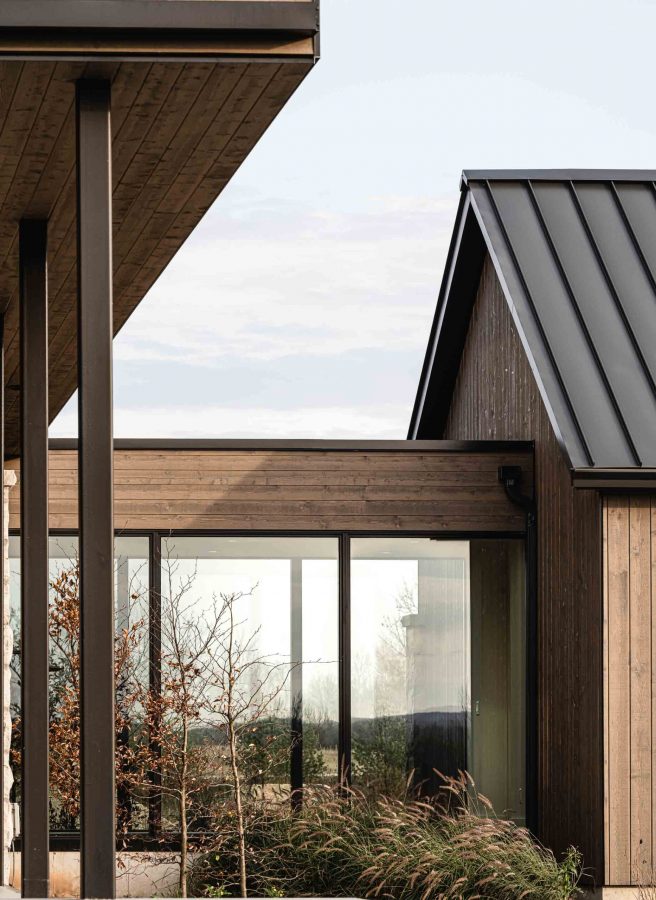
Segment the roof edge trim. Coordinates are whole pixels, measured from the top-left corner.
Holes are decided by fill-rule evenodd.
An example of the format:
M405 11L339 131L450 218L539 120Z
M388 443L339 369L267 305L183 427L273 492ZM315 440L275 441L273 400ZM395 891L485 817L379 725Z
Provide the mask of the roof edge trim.
M656 489L656 469L639 469L580 468L572 470L572 485L577 488L600 489L647 489L652 490Z
M158 32L177 31L277 31L313 34L319 29L319 0L219 0L132 0L58 0L57 4L48 0L3 0L0 32L10 33L15 30L41 30L54 33L60 30L88 30L101 31L118 29L122 32L147 29Z
M615 181L633 182L656 181L656 170L598 169L527 169L471 170L467 169L462 172L461 181L461 190L465 190L470 181L506 180L515 181L606 181L610 180Z
M315 439L239 439L219 438L215 439L135 438L114 438L114 450L157 451L177 450L192 451L276 450L320 452L324 451L385 452L395 451L415 453L428 452L461 453L525 453L533 451L534 445L532 441L500 441L496 440L476 441L432 440L363 440ZM49 438L49 450L78 450L78 440L74 438Z
M455 263L458 258L467 213L470 207L471 199L468 192L461 196L458 207L446 259L435 312L431 328L409 425L408 440L417 440L416 435L421 421L437 347L442 321L442 315L453 279Z

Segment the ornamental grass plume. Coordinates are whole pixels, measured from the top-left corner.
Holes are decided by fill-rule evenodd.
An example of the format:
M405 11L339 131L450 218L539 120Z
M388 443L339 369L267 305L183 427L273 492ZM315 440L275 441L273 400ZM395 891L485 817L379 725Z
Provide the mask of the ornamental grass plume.
M431 800L378 798L370 799L357 790L337 792L329 787L305 788L302 811L270 818L265 832L251 836L251 896L271 896L271 889L283 891L282 896L373 897L394 900L440 900L444 898L476 898L480 900L569 900L579 893L580 855L572 848L560 862L522 827L497 817L486 799L477 793L471 779L466 774L446 779L438 797ZM224 853L220 862L224 873L231 867ZM224 896L240 896L230 892Z

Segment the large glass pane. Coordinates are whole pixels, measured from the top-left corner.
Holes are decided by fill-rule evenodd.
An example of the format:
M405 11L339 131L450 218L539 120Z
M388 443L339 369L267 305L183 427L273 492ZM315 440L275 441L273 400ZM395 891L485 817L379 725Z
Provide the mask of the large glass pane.
M78 538L72 535L56 535L49 539L50 608L49 612L50 652L50 827L53 832L73 832L79 828L79 615ZM115 539L116 668L117 678L117 745L120 758L129 758L129 751L121 755L121 749L143 736L143 712L137 699L148 682L148 641L149 541L147 537L121 537ZM20 768L15 764L20 738L20 538L12 535L9 542L10 588L10 617L13 635L13 654L11 664L11 696L14 797L18 801L20 794ZM117 781L123 828L141 830L147 826L147 802L125 786L132 780L126 771L124 779L119 772Z
M250 795L272 802L288 800L291 790L305 782L335 779L337 772L338 540L330 538L180 537L162 540L162 680L171 693L180 692L180 674L186 662L195 674L198 700L191 711L190 732L195 749L195 767L201 770L205 784L197 783L198 805L191 818L207 820L208 797L225 796L229 802L233 761ZM165 763L164 818L174 822L179 818L178 773L173 757ZM175 748L181 705L173 709L163 692L170 748ZM302 760L302 774L296 766L296 782L292 778L293 749ZM231 731L235 737L234 747L230 745Z
M524 744L525 646L523 561L521 541L453 541L424 538L356 538L351 541L352 679L352 762L354 783L365 789L398 796L404 793L409 783L426 794L439 789L440 773L449 776L468 770L497 809L522 819L524 799Z

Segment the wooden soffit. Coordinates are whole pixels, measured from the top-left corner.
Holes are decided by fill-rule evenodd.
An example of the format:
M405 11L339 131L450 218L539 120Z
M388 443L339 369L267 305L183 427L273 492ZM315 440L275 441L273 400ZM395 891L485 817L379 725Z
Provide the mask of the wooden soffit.
M19 452L18 225L21 218L48 218L50 407L52 421L76 388L76 260L75 81L81 77L110 78L112 83L113 202L114 218L114 330L116 334L317 60L317 4L303 0L68 0L52 4L42 0L3 3L0 18L0 304L5 311L6 454ZM33 26L40 9L59 9L60 19L48 29ZM126 26L119 34L114 26L131 9ZM162 26L142 29L148 20ZM75 14L84 27L73 28ZM95 20L103 27L87 28Z

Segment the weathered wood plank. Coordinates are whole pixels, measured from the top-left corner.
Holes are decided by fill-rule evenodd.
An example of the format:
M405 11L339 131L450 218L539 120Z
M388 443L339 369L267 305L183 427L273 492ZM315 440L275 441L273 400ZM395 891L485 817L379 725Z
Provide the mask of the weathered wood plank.
M521 465L530 483L532 463L531 455L524 452L465 453L429 452L419 454L409 449L395 452L253 450L217 451L116 451L114 500L117 527L125 529L180 528L199 529L386 530L514 532L524 531L523 510L510 503L497 479L498 466L509 462ZM75 451L52 450L50 456L49 505L52 529L74 527L77 513L77 463ZM15 489L10 498L11 527L18 527L20 488ZM18 470L17 461L9 465Z
M171 530L229 531L241 533L250 531L320 532L350 531L367 533L372 532L439 534L450 535L454 533L460 535L474 533L478 536L508 532L509 523L507 517L485 518L475 518L470 516L438 517L387 516L365 520L361 517L282 516L266 517L262 514L255 516L168 516L164 526L162 516L138 516L133 514L120 516L115 513L115 527L117 532L158 530L164 532ZM67 514L51 519L51 527L66 531L77 529L77 515ZM519 533L520 523L516 522L512 532Z
M431 453L403 452L317 451L251 450L243 452L235 451L139 451L132 456L130 451L115 452L117 470L124 468L134 473L156 470L177 474L186 470L225 472L252 472L264 469L279 472L342 472L346 474L365 470L370 466L377 472L383 470L392 473L424 473L428 469L437 473L483 473L497 481L498 467L508 454L500 453ZM68 467L68 462L55 454L63 451L51 452L53 468ZM530 454L523 454L521 458L530 460Z
M631 749L630 592L630 556L629 552L630 530L629 507L625 497L608 497L608 602L609 606L608 627L609 682L608 688L609 744L608 782L609 836L608 856L609 883L618 885L629 884L631 879L631 788L630 783Z
M651 521L649 497L631 497L629 501L630 518L629 535L630 564L629 571L630 705L630 795L631 827L630 838L631 884L649 883L652 873L652 783L651 645L652 598L651 593Z

